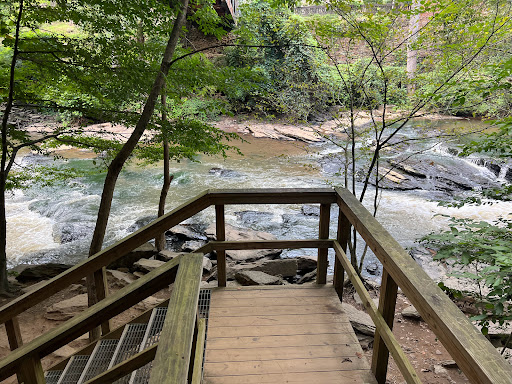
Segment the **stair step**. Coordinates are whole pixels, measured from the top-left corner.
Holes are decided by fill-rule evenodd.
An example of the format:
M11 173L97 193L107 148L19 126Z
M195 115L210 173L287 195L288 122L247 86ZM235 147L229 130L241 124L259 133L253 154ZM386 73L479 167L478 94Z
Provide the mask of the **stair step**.
M76 384L80 378L85 367L90 357L89 355L78 355L76 356L72 356L69 361L64 370L62 375L59 380L57 384Z
M83 373L78 382L79 384L84 383L105 371L106 371L113 357L117 347L119 340L115 339L103 339L98 342L92 353L87 365L84 369Z
M139 352L140 346L145 337L148 326L148 324L142 323L133 323L127 325L124 329L111 362L107 368L109 369ZM128 384L131 374L128 375L116 381L115 384Z
M139 352L141 352L152 345L158 342L164 324L167 311L167 307L156 307L152 312L148 325L148 330L142 343L140 347ZM136 371L132 373L131 378L128 384L144 384L148 382L151 369L153 363L149 363L144 366L140 368Z
M54 371L50 371L46 372L45 377L46 384L57 384L63 372L62 370L52 370Z

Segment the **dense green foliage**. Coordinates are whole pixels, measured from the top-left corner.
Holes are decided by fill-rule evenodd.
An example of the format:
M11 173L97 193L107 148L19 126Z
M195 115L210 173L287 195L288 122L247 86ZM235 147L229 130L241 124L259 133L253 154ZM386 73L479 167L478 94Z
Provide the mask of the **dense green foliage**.
M477 295L477 305L482 313L472 318L478 321L483 327L482 331L486 335L489 322L496 322L502 324L512 319L512 309L509 304L512 299L512 258L510 252L512 248L512 220L500 219L493 223L463 219L450 218L449 230L440 233L427 235L421 241L437 249L435 260L447 262L456 268L457 272L450 273L451 275L465 280L478 288L467 292L447 288L441 283L441 287L460 298L462 294Z

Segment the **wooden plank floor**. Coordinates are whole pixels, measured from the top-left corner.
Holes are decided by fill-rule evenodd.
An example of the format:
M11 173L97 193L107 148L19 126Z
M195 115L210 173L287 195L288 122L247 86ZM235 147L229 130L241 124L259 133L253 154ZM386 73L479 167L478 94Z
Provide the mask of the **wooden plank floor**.
M375 383L367 362L362 353L361 348L332 286L312 286L304 287L277 286L267 287L217 288L212 291L207 337L203 384L233 384L296 383L321 384L338 383Z

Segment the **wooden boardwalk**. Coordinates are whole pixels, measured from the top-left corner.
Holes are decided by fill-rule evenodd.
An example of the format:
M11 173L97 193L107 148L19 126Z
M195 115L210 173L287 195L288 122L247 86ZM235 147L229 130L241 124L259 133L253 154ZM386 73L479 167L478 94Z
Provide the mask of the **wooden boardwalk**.
M375 383L367 362L362 353L361 348L332 286L285 287L281 286L266 287L220 288L212 290L211 302L207 337L203 384L214 384L315 383L321 384L336 383Z

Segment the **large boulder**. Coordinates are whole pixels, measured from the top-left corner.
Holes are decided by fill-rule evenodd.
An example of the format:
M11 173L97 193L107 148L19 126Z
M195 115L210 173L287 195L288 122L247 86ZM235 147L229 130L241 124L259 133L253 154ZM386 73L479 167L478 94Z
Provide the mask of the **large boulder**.
M252 270L257 271L261 271L273 276L290 277L295 277L297 274L298 264L296 259L290 258L288 259L283 259L269 260L265 261L259 265L251 268Z
M236 262L247 262L267 258L274 259L279 257L282 251L280 250L265 249L263 250L230 250L226 251L227 257ZM226 239L230 241L266 240L276 240L277 238L273 235L269 233L260 231L256 231L249 229L237 228L230 225L226 225ZM207 228L206 233L209 238L216 239L215 231L216 233L215 224L212 224Z
M355 331L361 333L365 335L374 336L375 330L375 326L371 318L367 313L357 309L353 306L343 302L342 307L347 316L348 317L352 327Z
M54 277L65 271L71 267L70 265L55 263L46 263L48 264L34 265L18 266L17 270L21 270L16 278L20 283L37 282L43 280L49 279Z
M241 271L236 273L235 277L236 281L245 286L258 285L281 285L282 281L280 277L273 276L260 271Z
M139 271L145 273L151 272L153 270L165 264L165 262L163 261L157 260L141 259L139 260L133 264L133 268L135 271Z
M114 261L107 266L107 269L130 268L132 267L134 263L143 258L148 259L156 255L157 251L155 247L150 243L145 243L127 254Z
M47 308L46 312L45 317L50 320L67 320L71 318L77 314L87 309L88 305L88 294L81 294L65 300L56 303Z
M317 262L316 258L308 256L302 256L296 258L297 262L297 265L298 273L302 275L313 271L316 270L317 266Z
M193 240L202 241L206 241L207 239L206 235L196 225L184 224L179 224L169 229L166 233L167 236L174 236L185 241Z

